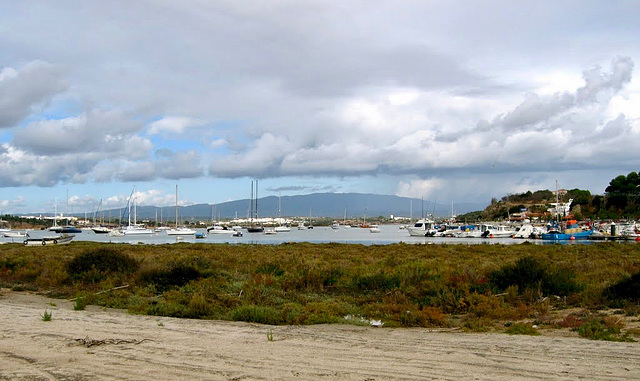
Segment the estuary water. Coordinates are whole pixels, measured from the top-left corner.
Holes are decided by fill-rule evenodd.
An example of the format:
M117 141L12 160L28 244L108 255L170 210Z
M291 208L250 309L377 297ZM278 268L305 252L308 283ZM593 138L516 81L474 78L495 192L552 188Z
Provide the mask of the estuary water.
M74 234L74 241L86 241L137 244L166 244L187 242L188 243L201 243L258 244L276 244L300 242L319 243L343 243L369 245L384 245L397 243L416 244L520 244L524 242L539 244L561 243L566 244L586 244L592 241L585 240L556 242L552 241L516 239L508 238L456 238L434 237L411 237L406 229L400 229L398 225L379 225L380 233L372 233L369 229L356 227L333 229L329 227L316 227L312 229L298 230L297 227L292 227L290 232L280 232L276 234L250 233L243 229L243 237L231 237L225 234L209 234L204 238L196 238L192 236L171 236L163 232L144 235L113 237L106 234L97 234L89 230ZM31 238L38 238L57 235L48 231L29 230L28 233ZM0 238L0 242L23 242L23 238ZM206 229L197 229L197 231L206 233Z

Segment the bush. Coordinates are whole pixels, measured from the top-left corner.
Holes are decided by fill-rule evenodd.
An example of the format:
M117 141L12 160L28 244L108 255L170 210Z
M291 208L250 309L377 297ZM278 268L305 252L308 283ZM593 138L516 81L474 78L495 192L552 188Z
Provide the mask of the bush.
M621 337L621 324L607 319L593 318L583 323L577 328L579 336L594 340L617 341L634 341L634 340L625 335Z
M356 289L361 290L372 291L374 290L385 291L400 287L400 277L397 275L386 274L383 272L373 274L365 275L356 277L353 282Z
M163 292L177 286L178 287L183 286L193 280L199 279L201 276L200 272L192 266L184 265L177 265L167 270L163 269L150 269L143 272L140 276L141 281L144 283L151 284L155 286L157 292Z
M232 313L232 320L237 321L241 321L265 324L276 325L281 323L281 315L275 308L252 305L246 305L236 308Z
M512 265L505 265L499 270L492 272L489 276L489 282L500 290L505 290L510 286L518 286L518 290L522 292L527 289L536 289L541 287L543 277L546 271L545 267L540 261L533 257L528 256L519 259Z
M617 283L609 287L603 292L603 296L612 302L613 306L618 307L626 301L634 303L640 302L640 272L639 272L632 275L631 277L623 279Z
M508 334L513 335L519 334L520 335L540 335L540 334L537 329L532 326L533 325L522 323L512 323L514 324L510 324L505 332Z
M70 261L67 265L67 272L73 279L86 281L96 283L104 279L108 274L115 273L121 273L125 274L135 272L138 268L138 264L136 260L123 253L107 248L101 248L80 254Z
M489 278L490 284L502 292L510 287L517 286L520 294L533 291L539 291L546 295L553 295L566 296L582 290L582 286L577 283L575 273L569 269L558 269L551 272L544 263L532 256L519 258L513 265L506 265L497 270L490 273Z

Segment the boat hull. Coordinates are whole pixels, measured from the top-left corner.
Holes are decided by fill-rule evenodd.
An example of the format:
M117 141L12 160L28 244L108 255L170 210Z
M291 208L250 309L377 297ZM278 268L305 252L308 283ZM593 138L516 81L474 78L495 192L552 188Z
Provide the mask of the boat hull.
M178 229L173 229L167 230L167 235L181 235L185 236L188 235L194 235L197 233L194 230L186 228L176 228Z
M25 246L36 246L57 245L66 245L70 243L73 239L75 235L68 235L66 236L48 237L27 239L23 242Z
M584 231L573 233L542 233L542 240L560 240L583 239L587 239L593 234L593 230Z

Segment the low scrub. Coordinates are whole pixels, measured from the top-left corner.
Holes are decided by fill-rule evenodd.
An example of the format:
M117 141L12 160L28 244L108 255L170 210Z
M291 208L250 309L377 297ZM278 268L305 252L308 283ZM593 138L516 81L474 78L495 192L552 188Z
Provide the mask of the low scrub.
M136 260L125 254L109 248L99 248L97 249L85 252L73 258L67 265L67 271L70 277L75 280L80 280L95 283L99 282L104 279L110 274L127 274L135 272L138 268L138 264Z
M160 293L175 287L179 287L183 286L189 282L200 278L201 274L195 267L187 265L177 265L168 269L158 268L152 268L146 270L140 274L140 280L144 283L155 286L156 290Z
M610 319L597 318L593 318L584 322L577 328L578 334L582 337L594 340L617 341L635 341L626 335L621 335L621 329L622 325L618 321L614 321Z
M608 299L613 307L622 307L627 302L636 303L634 304L640 303L640 272L638 272L629 277L621 280L615 284L609 287L603 292L603 296Z
M512 323L514 324L509 324L505 332L506 333L512 335L540 335L540 332L534 327L530 324L524 323Z
M232 320L274 325L281 324L282 321L280 312L274 308L266 306L247 305L245 306L241 306L232 311L231 316Z
M439 327L458 326L470 331L503 330L505 321L532 320L549 321L556 327L578 328L591 319L592 314L578 314L573 318L552 322L549 311L559 308L595 308L616 302L625 314L638 314L638 295L634 290L637 285L640 268L640 245L608 243L595 245L383 245L319 244L301 243L281 245L180 244L166 245L121 245L78 241L63 247L52 246L35 249L16 244L5 244L0 251L0 285L5 288L46 292L61 298L86 297L76 303L79 310L86 301L92 305L128 309L131 313L191 318L237 320L269 324L307 324L330 323L368 324L372 320L382 320L384 327ZM619 274L635 274L621 279Z
M499 291L505 291L510 287L517 286L520 293L536 291L544 295L568 296L581 290L582 286L576 282L576 274L570 269L564 268L550 269L548 265L541 260L531 256L526 256L519 259L512 265L504 265L498 270L492 272L489 276L490 283Z

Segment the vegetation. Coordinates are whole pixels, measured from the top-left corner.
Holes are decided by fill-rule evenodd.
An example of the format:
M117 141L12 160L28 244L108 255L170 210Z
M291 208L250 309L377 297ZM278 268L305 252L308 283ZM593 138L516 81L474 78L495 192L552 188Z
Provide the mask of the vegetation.
M231 245L223 244L124 245L74 241L73 245L32 248L17 244L6 244L0 254L0 286L23 290L34 290L65 298L77 297L75 309L83 309L86 304L128 309L131 313L190 318L235 320L269 324L307 324L330 323L368 324L370 320L382 320L385 327L460 327L474 331L499 329L500 324L531 319L553 325L576 328L587 322L591 315L569 317L559 322L550 321L549 311L574 307L590 310L613 307L636 316L640 310L637 289L640 267L640 245L605 243L595 245L415 245L399 244L376 246L336 244ZM512 334L525 330L517 325ZM584 328L586 334L596 329Z
M512 335L540 335L539 331L534 327L531 324L519 323L508 324L507 330L505 332Z
M51 321L52 316L52 312L49 312L49 311L45 309L44 313L41 316L42 321L49 322L47 321Z

